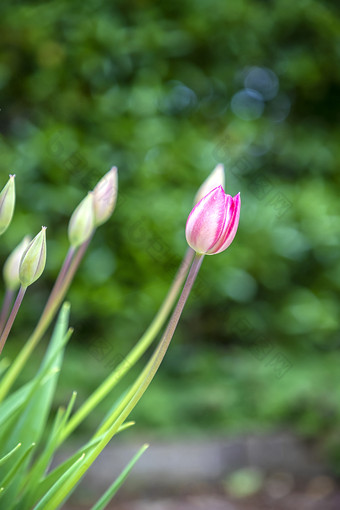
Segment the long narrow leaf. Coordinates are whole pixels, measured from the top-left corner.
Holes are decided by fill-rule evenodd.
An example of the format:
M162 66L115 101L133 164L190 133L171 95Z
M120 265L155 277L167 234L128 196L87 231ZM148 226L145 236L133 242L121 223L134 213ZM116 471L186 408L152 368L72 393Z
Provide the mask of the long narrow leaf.
M14 453L22 446L22 443L18 443L14 448L0 459L0 466L4 464L7 460L11 458Z
M70 338L72 330L69 330L58 347L60 348L54 351L54 357L50 357L48 363L44 364L44 369L38 372L34 379L16 391L0 404L0 426L3 430L4 423L14 416L14 414L20 411L24 405L28 402L30 398L47 375L53 364L57 356L65 346Z
M74 465L75 460L83 454L90 455L99 444L103 440L104 436L103 435L93 439L82 448L78 450L75 454L58 466L45 477L40 483L37 489L34 494L34 501L37 501L55 485L58 481L71 466ZM117 433L122 431L134 425L136 423L132 421L123 423L118 429ZM49 508L53 508L50 505ZM51 505L51 502L48 504Z
M43 497L58 481L62 477L81 455L87 454L95 448L102 438L99 438L94 441L90 442L61 464L52 471L41 481L36 490L34 496L36 501Z
M58 428L58 437L56 437L56 441L58 441L60 435L61 435L64 428L72 412L75 402L77 396L77 392L73 390L71 398L65 412L62 420Z
M78 464L82 462L85 456L85 452L76 461L58 480L51 488L34 508L34 510L45 510L50 508L50 500L54 497L55 493L59 490L59 488L65 481L69 476L71 476L78 466Z
M40 435L44 428L46 419L49 412L56 383L56 375L61 366L63 348L65 347L65 343L69 336L67 332L69 312L69 304L63 306L58 318L51 340L50 345L43 361L41 368L30 389L30 394L26 397L28 401L26 404L25 409L21 412L9 439L9 445L19 441L28 443L35 442L39 439Z
M4 491L8 490L7 489L14 479L16 475L25 462L32 450L35 446L35 443L32 443L18 460L0 483L0 486L4 488Z
M148 444L144 444L141 448L128 464L119 476L93 507L91 510L104 510L110 502L129 474L132 469L141 456L149 446Z
M66 410L61 408L58 410L46 447L37 460L32 468L27 474L22 486L25 490L21 497L22 503L18 508L31 508L35 500L35 494L38 483L32 484L32 480L38 482L42 477L52 460L56 449L59 435L68 417L72 410L76 396L76 392L73 392Z
M18 415L14 414L6 426L7 430L2 430L1 438L2 442L8 445L9 447L21 442L25 448L29 445L39 441L44 430L53 400L57 379L57 374L60 369L63 357L63 353L66 341L70 335L67 332L69 312L70 306L66 303L61 310L47 351L38 373L30 390L30 396ZM11 484L10 490L2 497L2 504L3 508L10 508L10 504L17 498L24 479L25 473L29 458L27 458L25 464L22 464L16 473L15 479ZM6 474L0 466L0 479L6 475ZM11 469L11 460L9 468Z
M51 449L53 454L54 447L53 440L54 440L65 410L61 408L59 408L56 414L54 422L45 449L35 461L35 462L28 472L26 473L25 477L22 482L20 490L23 491L21 498L23 502L26 502L28 495L35 487L35 482L39 481L49 461L51 454Z

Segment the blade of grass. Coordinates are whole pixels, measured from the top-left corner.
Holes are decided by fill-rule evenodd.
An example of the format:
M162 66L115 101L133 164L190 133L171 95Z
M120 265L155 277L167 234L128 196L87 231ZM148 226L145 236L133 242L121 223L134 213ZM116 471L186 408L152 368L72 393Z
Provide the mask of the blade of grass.
M4 490L1 495L2 496L6 491L10 485L13 481L16 475L24 464L31 452L35 446L35 443L32 443L26 450L23 454L8 473L3 479L0 483L0 488L1 486Z
M91 510L104 510L110 502L118 490L126 479L132 469L141 456L149 446L148 444L144 444L141 448L128 464L119 476L93 507L92 506Z
M54 495L63 484L72 474L77 468L79 463L81 463L85 456L84 452L69 468L58 480L44 496L34 508L33 510L46 510L50 508L49 504Z
M14 448L0 459L0 465L3 465L8 459L12 457L12 456L22 445L22 443L18 443Z
M92 439L89 443L80 449L68 459L58 466L45 477L40 483L37 490L34 488L33 502L37 502L44 494L48 492L51 488L65 472L75 461L78 458L83 454L88 455L99 443L103 438L102 436L97 438L94 440ZM136 424L134 423L136 422L130 421L122 424L117 431L118 433ZM31 503L30 508L32 507L33 503ZM30 503L32 500L30 498ZM29 495L32 497L32 494Z

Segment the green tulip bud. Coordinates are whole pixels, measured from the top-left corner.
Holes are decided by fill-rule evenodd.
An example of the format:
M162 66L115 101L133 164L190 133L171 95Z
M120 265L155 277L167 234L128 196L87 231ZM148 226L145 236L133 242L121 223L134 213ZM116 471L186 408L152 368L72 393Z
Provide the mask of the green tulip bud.
M22 256L19 268L19 278L23 287L27 287L36 281L41 275L45 267L46 261L46 227L43 226L41 230L33 240L28 245Z
M70 220L68 228L68 234L70 243L73 248L75 248L87 241L93 232L95 227L94 218L93 192L89 192L87 196L82 200L73 213Z
M29 244L31 239L30 236L25 236L21 242L12 252L7 259L4 265L3 270L3 275L6 287L8 290L15 291L20 285L19 272L19 268L22 256Z
M10 175L7 183L3 189L0 194L0 235L4 233L8 227L12 219L15 205L15 183L14 181L15 175Z

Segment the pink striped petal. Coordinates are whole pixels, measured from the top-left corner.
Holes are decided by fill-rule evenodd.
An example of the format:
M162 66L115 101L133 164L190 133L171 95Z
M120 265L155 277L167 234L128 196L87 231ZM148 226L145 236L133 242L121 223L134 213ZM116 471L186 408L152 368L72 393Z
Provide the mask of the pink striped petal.
M219 253L227 249L234 239L238 228L240 213L241 201L239 192L233 199L233 208L232 215L230 219L226 224L226 228L217 244L214 248L214 254Z
M200 200L191 212L188 218L186 226L186 236L188 244L198 253L211 255L222 252L230 245L234 238L238 227L241 203L240 194L233 197L224 193L222 186L218 186Z
M227 196L224 192L222 187L219 186L203 197L193 209L188 218L186 226L186 236L188 244L198 253L207 253L217 243L225 228L226 218L226 204Z

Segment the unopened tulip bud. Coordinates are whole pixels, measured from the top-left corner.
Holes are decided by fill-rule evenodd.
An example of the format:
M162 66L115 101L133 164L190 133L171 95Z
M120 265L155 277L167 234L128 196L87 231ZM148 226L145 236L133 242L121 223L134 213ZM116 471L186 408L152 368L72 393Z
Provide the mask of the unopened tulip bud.
M93 190L94 209L95 221L95 226L103 225L111 216L114 210L117 198L118 184L118 172L117 167L113 167L110 171L106 173Z
M10 175L7 183L3 189L0 194L0 235L5 232L9 225L12 219L15 205L15 175Z
M218 164L207 178L200 187L196 195L194 202L196 204L205 196L212 190L219 186L225 187L225 183L224 164Z
M46 261L46 227L43 226L41 230L29 244L25 250L22 256L19 268L19 278L23 287L27 287L36 281L41 275L45 267Z
M25 236L21 242L13 251L9 256L6 261L4 265L3 271L3 275L6 287L8 290L15 291L20 285L19 272L19 268L22 256L29 244L31 239L30 236Z
M70 220L68 228L68 234L70 243L73 248L75 248L79 246L89 239L95 228L94 217L93 192L89 192L87 196L82 200L73 213Z
M186 238L188 243L197 253L211 255L219 253L223 251L230 245L234 238L238 227L241 202L239 193L234 197L226 194L221 185L210 192L195 205L188 218L186 226Z

